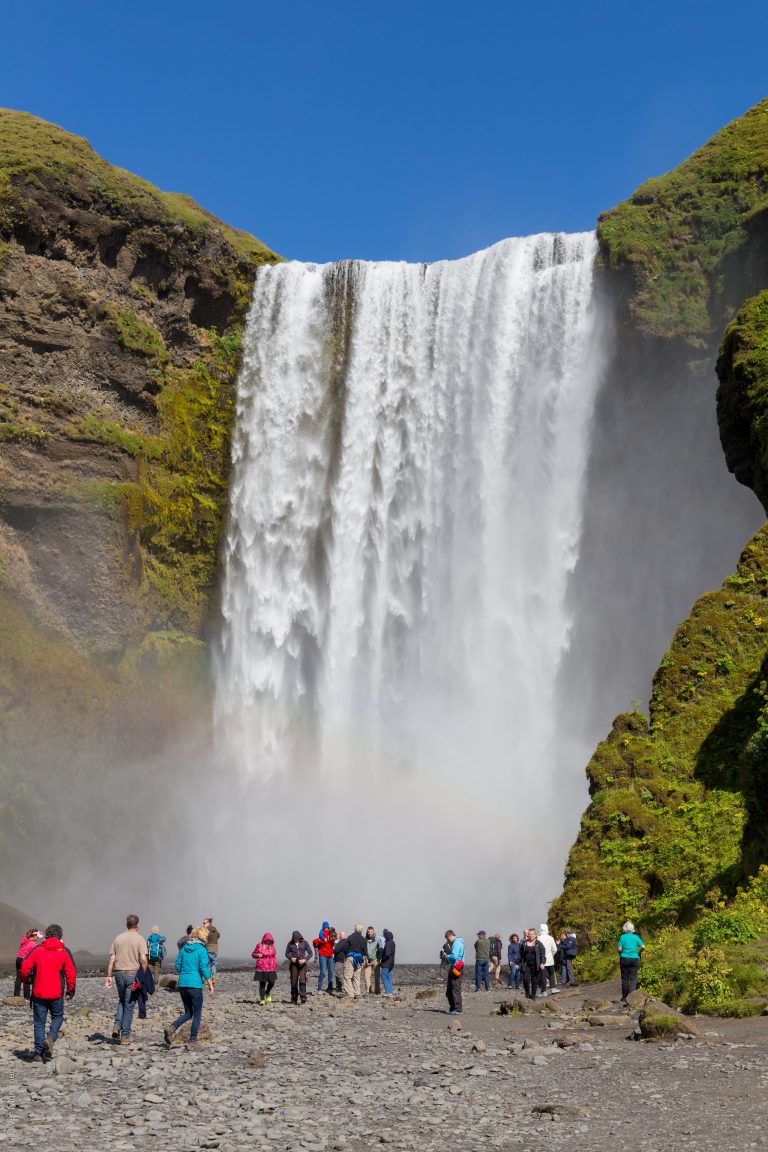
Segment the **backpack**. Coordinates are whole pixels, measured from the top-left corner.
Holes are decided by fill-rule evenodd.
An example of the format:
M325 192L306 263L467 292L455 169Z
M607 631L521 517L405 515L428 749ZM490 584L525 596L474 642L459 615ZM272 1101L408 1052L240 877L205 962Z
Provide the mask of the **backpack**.
M162 942L162 938L156 934L152 934L148 939L148 953L149 959L155 960L163 958L165 951Z

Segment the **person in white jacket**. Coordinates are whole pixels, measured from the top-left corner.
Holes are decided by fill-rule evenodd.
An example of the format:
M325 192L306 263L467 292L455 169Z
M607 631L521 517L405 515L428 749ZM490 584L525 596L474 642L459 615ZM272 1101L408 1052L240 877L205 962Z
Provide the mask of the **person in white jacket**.
M555 972L555 956L557 945L554 939L550 934L546 923L541 923L538 938L545 950L545 967L541 974L541 992L543 996L548 993L547 984L548 982L550 994L559 992Z

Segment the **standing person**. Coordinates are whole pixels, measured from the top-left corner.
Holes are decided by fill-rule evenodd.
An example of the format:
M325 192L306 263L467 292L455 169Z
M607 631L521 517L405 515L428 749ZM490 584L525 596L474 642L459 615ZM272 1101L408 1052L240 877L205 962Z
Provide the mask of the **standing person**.
M441 963L444 956L447 969L447 978L446 995L448 1002L448 1014L456 1015L462 1013L462 980L464 965L464 941L450 928L446 933L447 952L443 947L441 954Z
M277 971L277 956L272 933L266 932L263 936L261 942L253 949L252 956L256 961L254 980L259 980L260 1006L272 1001L271 993L276 981Z
M491 979L497 986L500 982L502 959L502 941L500 933L495 933L489 942L490 946L489 973Z
M25 1000L30 1000L30 981L21 979L21 969L22 963L31 950L36 948L43 938L43 934L34 928L29 928L21 939L17 953L15 964L16 971L13 996L18 998L22 992Z
M202 1016L203 1004L203 988L206 981L210 993L214 993L214 987L203 929L193 929L187 942L179 953L175 961L175 969L179 976L177 987L182 1001L183 1011L176 1020L164 1028L164 1038L167 1045L171 1045L176 1030L191 1019L189 1043L196 1044Z
M333 994L334 976L334 953L335 931L331 929L329 922L324 921L320 931L312 943L319 961L318 992L326 991L330 994Z
M294 931L285 951L285 955L289 962L292 1004L297 1004L300 998L302 1005L307 1002L306 984L308 963L313 959L313 951L311 946L299 931Z
M520 953L520 960L523 984L526 998L535 999L541 980L545 978L545 964L546 956L544 945L537 938L536 929L530 928L525 931Z
M380 963L381 980L384 986L384 994L389 996L393 994L393 972L395 961L395 955L396 947L392 932L385 928L382 933L384 942L381 954Z
M561 985L573 985L574 981L573 968L573 961L576 956L576 940L574 935L565 930L560 936L557 949L557 961L560 965Z
M512 988L514 982L514 988L519 991L521 975L521 947L519 936L515 933L510 935L507 951L509 970L508 988Z
M343 972L343 988L345 995L354 999L361 995L360 978L360 970L367 962L367 946L366 939L363 935L363 924L356 924L354 930L347 939L347 949Z
M381 994L381 956L382 948L374 928L370 925L366 932L366 958L367 962L364 969L364 974L366 994Z
M159 927L155 925L147 939L148 957L148 964L155 983L159 983L162 967L162 962L165 957L166 953L165 945L167 940L166 936L160 934Z
M348 941L346 932L341 931L337 940L334 941L335 988L337 993L343 993L343 973L348 951Z
M186 931L177 941L177 949L179 953L189 940L194 928L192 924L188 924Z
M212 917L206 917L203 922L203 931L205 932L204 943L206 944L211 972L211 980L214 985L217 972L217 960L219 948L220 934L219 930L214 926Z
M547 923L541 923L538 938L545 950L545 968L541 978L541 992L546 994L548 981L550 993L559 993L555 972L555 956L557 945L554 939L549 933Z
M56 1041L64 1018L64 997L71 1000L75 994L77 973L72 955L62 942L62 927L53 923L46 928L43 942L37 941L35 947L28 951L21 964L20 971L22 982L31 982L31 992L33 1015L35 1061L43 1061L52 1058L52 1048ZM47 1038L44 1032L49 1012L51 1017L50 1029Z
M573 962L576 958L578 954L578 947L576 933L570 928L566 928L565 931L569 940L570 948L570 959L571 963L567 970L570 974L569 978L571 987L577 987L573 967Z
M140 967L146 971L148 965L146 940L138 933L139 917L133 913L126 917L126 931L116 937L110 949L105 986L109 990L113 984L112 974L114 970L118 1001L112 1034L112 1039L118 1043L128 1043L130 1039L134 1008L134 1004L131 995L137 971Z
M628 995L637 989L637 981L640 962L645 946L640 936L636 934L634 924L628 921L623 925L623 929L618 941L618 950L620 961L621 983L621 1002L626 1006Z
M482 982L485 986L485 990L490 990L489 968L490 954L490 943L484 930L480 930L477 934L477 938L474 945L475 953L475 991L480 991Z

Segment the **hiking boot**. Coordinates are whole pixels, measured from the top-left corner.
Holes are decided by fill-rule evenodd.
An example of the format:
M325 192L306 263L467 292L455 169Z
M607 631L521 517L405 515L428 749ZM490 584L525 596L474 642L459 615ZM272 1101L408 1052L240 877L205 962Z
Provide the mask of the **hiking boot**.
M119 1043L123 1045L126 1044L131 1044L133 1041L133 1036L129 1033L123 1033L121 1035Z
M113 1041L119 1041L121 1033L119 1029L114 1028L111 1033L111 1037Z
M163 1030L164 1040L167 1046L170 1047L172 1043L175 1032L173 1025L166 1025Z
M49 1035L45 1040L44 1039L42 1053L44 1058L49 1060L53 1058L53 1047L55 1043L55 1038Z
M30 1062L43 1063L44 1061L43 1057L41 1053L36 1053L30 1058Z

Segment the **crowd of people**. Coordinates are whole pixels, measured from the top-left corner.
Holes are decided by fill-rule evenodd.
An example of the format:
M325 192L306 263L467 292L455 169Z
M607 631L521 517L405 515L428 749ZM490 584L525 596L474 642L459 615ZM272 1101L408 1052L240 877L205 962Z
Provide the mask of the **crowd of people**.
M389 928L379 932L358 922L348 935L325 922L310 943L299 930L293 932L283 954L288 963L291 1003L305 1005L310 965L318 959L317 994L342 995L354 1001L364 994L390 996L394 994L395 940ZM75 996L77 974L73 956L64 944L61 925L51 924L43 933L31 927L22 938L17 956L15 995L23 994L33 1004L34 1060L49 1061L64 1018L65 1000ZM125 930L114 938L108 955L105 989L116 988L117 1002L111 1039L117 1044L130 1043L135 1008L145 1018L147 1002L159 981L166 956L167 938L156 925L146 939L139 933L139 916L127 915ZM556 994L562 986L575 985L573 963L577 953L576 934L565 928L556 942L545 923L510 936L507 945L508 987L519 989L522 982L526 998ZM202 1018L205 988L214 994L220 934L209 916L197 928L190 924L178 940L174 968L182 1010L178 1017L164 1028L165 1043L171 1045L178 1030L190 1022L188 1044L196 1045ZM500 932L490 936L482 929L475 939L475 990L479 992L501 984L503 944ZM449 1014L461 1014L465 955L464 940L449 929L440 952L440 963L447 971L446 994ZM260 1006L269 1005L278 976L278 954L273 934L266 931L252 952ZM638 971L645 946L631 922L625 922L618 942L623 1004L637 985Z

